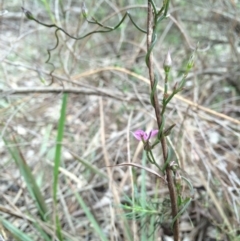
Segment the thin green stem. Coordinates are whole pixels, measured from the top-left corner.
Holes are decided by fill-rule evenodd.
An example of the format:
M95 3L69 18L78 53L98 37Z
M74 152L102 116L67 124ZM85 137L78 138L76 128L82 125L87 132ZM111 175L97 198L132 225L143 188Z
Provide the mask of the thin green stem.
M66 35L71 38L76 40L80 40L85 38L90 35L97 33L107 33L116 30L124 21L127 16L128 16L135 27L140 31L144 33L148 33L137 25L133 20L130 14L127 11L117 25L113 27L106 26L102 24L97 20L93 18L93 21L89 20L86 17L87 22L91 24L95 24L103 28L105 28L105 30L98 30L90 32L80 37L76 37L71 35L62 28L58 26L55 24L47 24L42 22L35 18L31 12L23 8L22 9L26 16L29 20L32 20L43 26L50 28L56 28L55 35L56 39L56 43L54 47L50 49L47 50L48 54L48 58L46 62L47 63L48 63L51 57L51 51L55 50L57 47L59 43L58 31L61 31Z
M151 153L150 154L152 161L151 163L155 165L156 167L157 165L157 168L161 171L162 171L161 167L157 164L155 159L151 150L147 152Z

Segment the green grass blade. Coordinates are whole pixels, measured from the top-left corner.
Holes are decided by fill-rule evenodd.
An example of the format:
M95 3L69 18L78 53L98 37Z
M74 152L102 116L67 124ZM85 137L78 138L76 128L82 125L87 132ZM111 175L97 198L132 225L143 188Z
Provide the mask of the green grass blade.
M103 178L108 179L108 177L105 173L100 170L89 162L84 160L78 156L71 152L71 154L77 161L83 165L88 169L92 172L90 173L94 173L98 175Z
M150 218L149 227L149 234L151 234L151 236L149 238L150 240L155 241L156 240L155 235L155 227L154 226L156 218L153 214Z
M55 18L53 14L52 15L51 7L48 0L43 0L40 2L42 2L45 8L48 13L48 14L50 17L52 22L55 23Z
M14 160L20 171L20 172L24 179L30 194L35 201L36 206L41 216L42 220L46 221L48 220L47 216L48 212L47 206L44 198L39 187L36 182L35 178L32 173L30 168L25 161L23 156L20 151L17 147L10 147L8 144L7 140L3 138L4 142L7 147L9 152ZM15 139L14 142L16 142Z
M147 197L146 188L146 172L143 168L141 171L142 180L141 181L141 192L140 196L141 204L141 208L144 209L146 208L146 201ZM146 226L146 217L143 215L141 219L141 227L145 227L141 229L141 233L140 235L141 241L147 241L147 234L145 224ZM147 156L146 157L146 152L143 152L143 156L142 163L143 166L146 166Z
M62 104L59 122L58 125L57 142L56 146L54 162L54 166L53 175L54 175L53 179L53 197L54 207L56 207L57 201L57 194L58 180L58 176L61 159L62 142L64 134L65 116L66 116L67 100L68 94L64 93L63 96ZM61 227L57 213L55 214L56 228L57 235L60 241L64 240L63 239L61 229Z
M182 215L190 204L192 200L189 196L187 199L186 197L185 205L183 207L173 219L171 223L171 228L173 229L174 222Z
M15 240L26 241L34 241L34 240L20 230L12 224L6 220L4 218L0 217L0 221L3 226L17 239Z
M52 240L48 234L44 231L38 223L37 221L36 221L32 223L33 225L40 234L41 235L41 239L45 241L52 241Z
M38 156L42 157L46 152L47 154L48 149L49 149L48 145L51 135L51 131L52 133L53 126L52 124L48 124L46 128L45 133L43 137L43 139L39 152Z
M57 200L57 194L58 178L59 168L61 160L61 156L62 142L64 133L65 117L67 105L67 94L64 94L63 97L61 112L61 113L58 126L57 141L55 153L54 162L54 171L53 176L54 174L53 187L53 197L55 203Z
M58 237L60 241L64 241L61 228L61 224L58 216L57 214L55 218L56 220L56 225L57 237Z
M91 223L93 227L99 236L99 239L103 241L108 241L108 240L102 230L98 223L92 214L84 201L81 196L77 193L75 193L75 195L80 205L85 213L87 217Z

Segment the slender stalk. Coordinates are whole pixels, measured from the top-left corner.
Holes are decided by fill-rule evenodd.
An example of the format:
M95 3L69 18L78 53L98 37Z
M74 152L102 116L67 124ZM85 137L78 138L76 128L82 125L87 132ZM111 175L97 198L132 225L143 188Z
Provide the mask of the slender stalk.
M173 174L171 169L169 165L167 165L166 169L166 173L171 203L172 213L172 218L176 217L178 213L177 199L175 187L173 178ZM153 11L152 7L151 0L148 0L148 10L147 31L147 48L149 52L152 46L152 38L154 30L153 21ZM157 121L158 127L160 129L162 123L162 119L161 114L159 102L158 103L157 91L154 91L153 96L153 104ZM148 65L151 88L153 90L155 81L154 76L153 56L152 51L149 55L147 65ZM163 154L164 162L166 162L167 161L168 153L167 143L166 138L162 135L161 141L161 145ZM177 219L174 223L173 229L174 237L174 241L179 241L179 219Z

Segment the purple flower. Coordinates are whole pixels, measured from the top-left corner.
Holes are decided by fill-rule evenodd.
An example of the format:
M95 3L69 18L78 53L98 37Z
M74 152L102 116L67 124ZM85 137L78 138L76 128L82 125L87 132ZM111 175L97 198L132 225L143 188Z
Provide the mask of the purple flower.
M152 130L148 133L144 132L146 131L141 130L137 130L131 133L133 134L133 135L137 140L142 141L146 141L155 136L158 134L158 130Z

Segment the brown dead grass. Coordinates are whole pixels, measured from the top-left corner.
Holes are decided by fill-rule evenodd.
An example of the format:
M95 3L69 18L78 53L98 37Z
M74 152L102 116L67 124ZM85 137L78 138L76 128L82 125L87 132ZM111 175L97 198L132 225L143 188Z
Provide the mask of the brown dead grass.
M1 137L18 136L18 145L42 188L48 205L52 206L52 162L62 93L58 90L65 89L70 91L66 121L66 127L63 145L62 165L60 169L59 192L59 213L63 229L69 236L71 240L83 240L87 237L91 240L98 240L78 204L73 193L77 191L81 194L100 224L111 240L126 240L123 220L119 218L119 209L115 207L120 204L126 194L131 196L133 192L133 177L128 167L105 168L123 162L141 163L143 147L132 138L130 131L138 129L151 129L156 127L153 110L149 102L149 92L147 70L144 61L146 38L138 33L134 34L132 25L128 22L124 27L112 34L94 35L85 40L76 42L59 33L60 45L53 53L52 61L56 68L53 74L54 83L41 92L34 91L45 86L40 82L39 76L51 82L50 72L53 68L43 62L47 58L46 49L55 43L52 31L27 20L18 10L20 6L16 3L8 15L2 15L1 32L1 88L16 91L2 92L1 107ZM195 189L194 200L186 213L181 220L182 235L194 240L223 240L229 240L228 232L239 230L240 196L239 109L240 101L239 72L239 37L238 24L239 8L229 1L211 2L211 9L205 1L197 6L190 4L181 4L174 0L171 7L172 20L166 20L159 34L159 40L154 52L156 68L160 77L163 75L162 64L165 55L170 47L174 64L172 72L172 87L179 78L193 46L199 41L199 49L194 68L187 80L186 89L169 104L167 126L176 123L171 139L182 169L187 173ZM30 217L25 213L31 213L32 218L37 218L36 210L18 170L1 142L1 164L2 171L0 175L1 191L0 210L3 216L26 233L34 233ZM48 23L50 19L43 7L30 4L25 7ZM54 12L57 23L61 23L68 31L74 34L77 28L68 18L64 20L61 14ZM149 197L153 197L156 179L150 175L146 184ZM105 4L107 16L114 11L116 19L122 7L112 1L116 9L109 10L111 5ZM79 159L84 160L104 174L106 178L101 177L83 165ZM79 35L93 28L79 18ZM72 3L67 9L76 14L70 18L78 19L79 6ZM144 7L138 12L132 8L135 19L142 13L139 25L144 26ZM158 195L163 198L168 195L164 184L160 184ZM136 241L139 227L134 223L131 227ZM141 171L136 169L136 182L140 185ZM159 232L166 236L167 230L163 224ZM95 15L99 8L88 5ZM40 224L51 233L53 228ZM161 96L162 79L158 87ZM55 89L57 93L47 93ZM2 236L9 236L8 232Z

